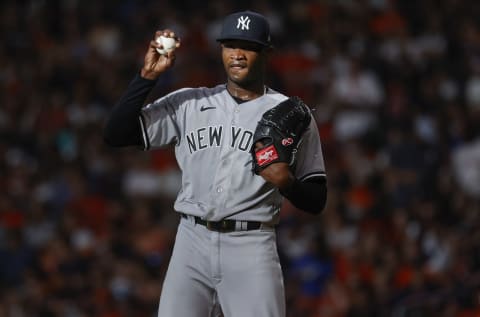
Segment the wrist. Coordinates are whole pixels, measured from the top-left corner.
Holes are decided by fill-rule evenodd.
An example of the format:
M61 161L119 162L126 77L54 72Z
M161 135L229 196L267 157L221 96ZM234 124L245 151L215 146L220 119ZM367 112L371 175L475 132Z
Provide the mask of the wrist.
M278 187L282 192L284 191L288 191L293 187L296 180L296 178L290 173L288 173L288 175L286 178L282 179L280 183L279 182Z
M159 76L160 74L156 72L151 71L144 68L142 68L140 72L140 76L145 79L150 80L156 80Z

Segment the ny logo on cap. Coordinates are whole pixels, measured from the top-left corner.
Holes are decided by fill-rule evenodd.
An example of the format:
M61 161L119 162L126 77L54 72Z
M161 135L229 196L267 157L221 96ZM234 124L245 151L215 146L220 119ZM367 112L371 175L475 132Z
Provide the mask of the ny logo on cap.
M237 25L237 29L245 30L249 30L249 24L251 20L250 19L248 16L240 16L237 21L238 21Z

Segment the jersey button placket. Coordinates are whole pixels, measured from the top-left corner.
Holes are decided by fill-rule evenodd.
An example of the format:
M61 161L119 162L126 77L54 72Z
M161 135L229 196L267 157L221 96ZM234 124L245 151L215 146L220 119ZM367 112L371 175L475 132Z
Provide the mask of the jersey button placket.
M235 125L238 120L237 116L236 116L240 111L239 105L236 105L233 112L234 112L232 121L231 122L232 125Z
M217 170L216 171L213 184L212 191L212 198L214 201L214 205L216 205L216 208L223 208L226 199L225 195L226 193L226 189L228 186L228 177L226 172L229 169L226 167L225 160L229 160L226 158L231 150L230 147L223 147L220 153L219 159L221 161ZM233 116L232 116L230 111L230 115L232 119L232 125L235 120Z
M215 181L216 185L214 189L216 196L216 203L219 208L223 208L228 198L228 192L229 184L228 175L231 167L230 165L232 161L227 157L232 154L229 152L233 149L227 147L222 150L221 157L222 162L220 167L216 174ZM238 117L239 111L240 113L239 105L236 105L233 110L230 114L232 119L231 120L231 125L234 126L238 121L239 123Z

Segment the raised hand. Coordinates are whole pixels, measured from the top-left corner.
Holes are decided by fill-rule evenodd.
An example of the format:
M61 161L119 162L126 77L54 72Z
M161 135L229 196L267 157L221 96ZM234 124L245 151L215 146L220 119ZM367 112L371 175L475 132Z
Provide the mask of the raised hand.
M167 29L163 30L156 31L154 38L150 42L149 46L144 58L144 64L141 71L141 76L147 79L153 80L158 78L160 74L164 72L169 68L173 66L175 59L175 52L176 48L180 47L180 40L176 37L174 32ZM176 42L175 45L175 49L172 50L164 54L160 54L156 49L163 49L163 45L159 43L155 40L161 36L174 38Z

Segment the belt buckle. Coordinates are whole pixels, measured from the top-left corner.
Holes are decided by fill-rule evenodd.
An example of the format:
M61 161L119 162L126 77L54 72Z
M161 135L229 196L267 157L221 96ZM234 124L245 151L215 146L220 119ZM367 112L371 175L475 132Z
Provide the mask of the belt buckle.
M208 230L212 230L212 222L208 221L206 221L206 226Z
M218 222L208 221L206 221L205 225L207 228L207 229L212 231L227 232L228 230L228 220L225 219ZM214 225L217 224L217 226Z

